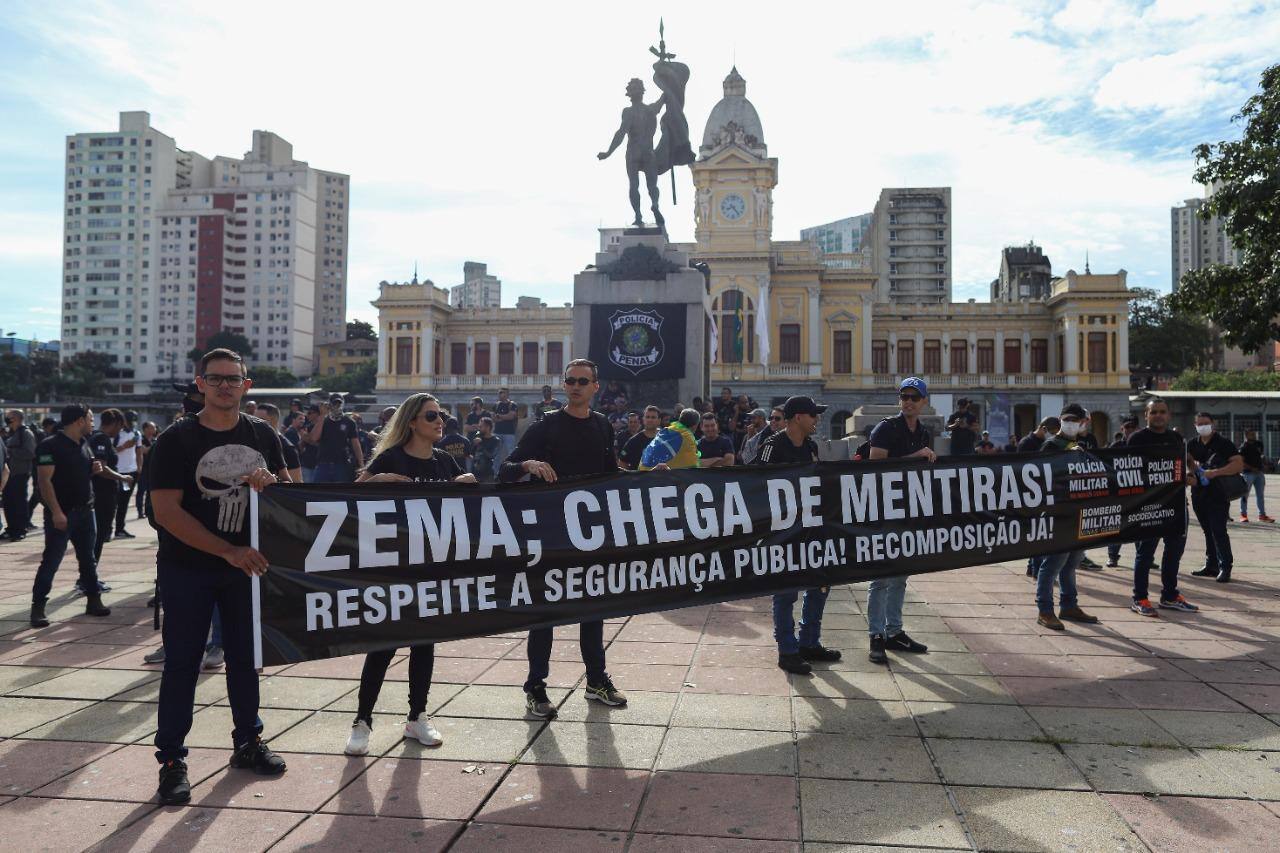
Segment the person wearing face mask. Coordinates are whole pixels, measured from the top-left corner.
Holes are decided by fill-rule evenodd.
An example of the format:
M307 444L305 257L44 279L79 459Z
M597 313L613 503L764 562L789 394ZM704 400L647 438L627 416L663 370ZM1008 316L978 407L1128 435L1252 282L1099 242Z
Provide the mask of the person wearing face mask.
M1239 474L1243 467L1243 458L1234 443L1216 431L1212 414L1201 411L1195 415L1196 436L1187 440L1187 451L1197 479L1191 490L1192 506L1205 538L1205 565L1191 575L1197 577L1214 577L1220 584L1229 582L1233 565L1233 556L1227 526L1230 506L1223 493L1213 482L1217 478Z
M1052 630L1065 630L1062 619L1094 625L1100 620L1079 608L1076 581L1076 571L1084 555L1083 549L1047 555L1038 566L1036 600L1039 613L1036 623ZM1059 432L1045 441L1041 452L1074 452L1080 448L1078 440L1088 419L1088 413L1080 404L1070 403L1061 410ZM1054 611L1053 592L1055 581L1061 588L1060 607L1057 616Z
M319 448L314 483L352 483L354 473L348 455L348 451L355 462L355 470L364 469L364 456L355 425L350 418L343 416L343 397L335 393L330 396L328 410L308 431L308 440Z

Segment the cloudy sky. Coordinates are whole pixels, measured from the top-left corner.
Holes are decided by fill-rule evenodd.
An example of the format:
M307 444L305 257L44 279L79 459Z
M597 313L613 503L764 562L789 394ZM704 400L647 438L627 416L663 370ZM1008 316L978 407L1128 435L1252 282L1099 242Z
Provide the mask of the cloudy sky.
M406 280L415 268L441 286L459 282L464 260L484 261L504 282L504 305L527 293L554 304L571 299L572 274L593 259L597 227L626 224L630 215L621 160L596 161L614 131L629 77L648 78L658 14L665 14L669 48L693 68L686 109L696 138L735 60L763 122L769 152L781 162L775 196L775 239L796 239L801 228L868 211L883 186L953 187L955 297L985 299L1004 245L1037 240L1060 271L1082 265L1087 250L1094 271L1128 269L1131 285L1169 287L1169 206L1200 192L1191 180L1193 145L1239 136L1231 120L1280 46L1280 0L1213 0L759 4L649 4L643 13L605 11L606 4L185 3L56 3L9 0L0 24L0 328L47 339L58 334L63 144L68 133L114 130L120 110L148 110L154 126L203 155L242 155L254 129L269 129L292 141L297 159L352 175L349 315L372 320L378 280ZM692 239L691 178L683 171L680 206L666 214L673 239Z

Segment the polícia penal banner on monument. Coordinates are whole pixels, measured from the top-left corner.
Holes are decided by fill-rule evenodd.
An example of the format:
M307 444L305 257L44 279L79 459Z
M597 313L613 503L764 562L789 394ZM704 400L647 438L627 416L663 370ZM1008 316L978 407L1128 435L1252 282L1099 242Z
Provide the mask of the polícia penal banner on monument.
M600 378L607 380L683 379L685 364L686 305L657 303L652 304L597 304L590 307L590 331L588 357L597 364Z
M1144 449L943 458L936 463L896 460L616 473L546 484L471 485L448 483L271 486L255 498L253 536L271 567L254 585L258 661L263 666L698 605L801 588L852 583L885 576L925 573L1164 535L1185 530L1184 459L1178 449Z

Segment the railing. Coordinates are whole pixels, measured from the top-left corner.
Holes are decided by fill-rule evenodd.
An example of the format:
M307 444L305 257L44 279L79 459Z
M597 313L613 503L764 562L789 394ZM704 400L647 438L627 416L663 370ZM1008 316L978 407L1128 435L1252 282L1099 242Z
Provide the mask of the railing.
M1036 373L997 374L944 373L940 374L914 374L924 379L931 388L939 388L1000 387L1004 386L1025 387L1052 387L1065 385L1065 378L1060 375ZM873 374L871 384L875 387L896 387L907 374ZM1103 381L1089 384L1107 384Z
M562 382L560 375L546 374L484 375L468 374L444 374L424 375L383 373L378 376L377 386L379 390L390 389L420 388L427 390L479 390L504 388L537 390L548 384L555 388Z

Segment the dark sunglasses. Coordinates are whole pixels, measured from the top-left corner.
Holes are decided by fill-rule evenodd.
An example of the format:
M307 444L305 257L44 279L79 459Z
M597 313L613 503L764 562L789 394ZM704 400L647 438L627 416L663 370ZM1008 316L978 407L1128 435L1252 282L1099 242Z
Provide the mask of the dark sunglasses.
M775 421L782 421L785 419L781 416L772 416L768 419L772 422Z
M564 380L564 385L569 386L575 385L582 386L586 386L592 383L593 380L587 377L566 377Z
M903 401L920 402L923 398L921 395L908 393L899 393L899 399Z
M421 417L428 422L434 422L442 417L442 412L433 410L426 410L421 413Z

